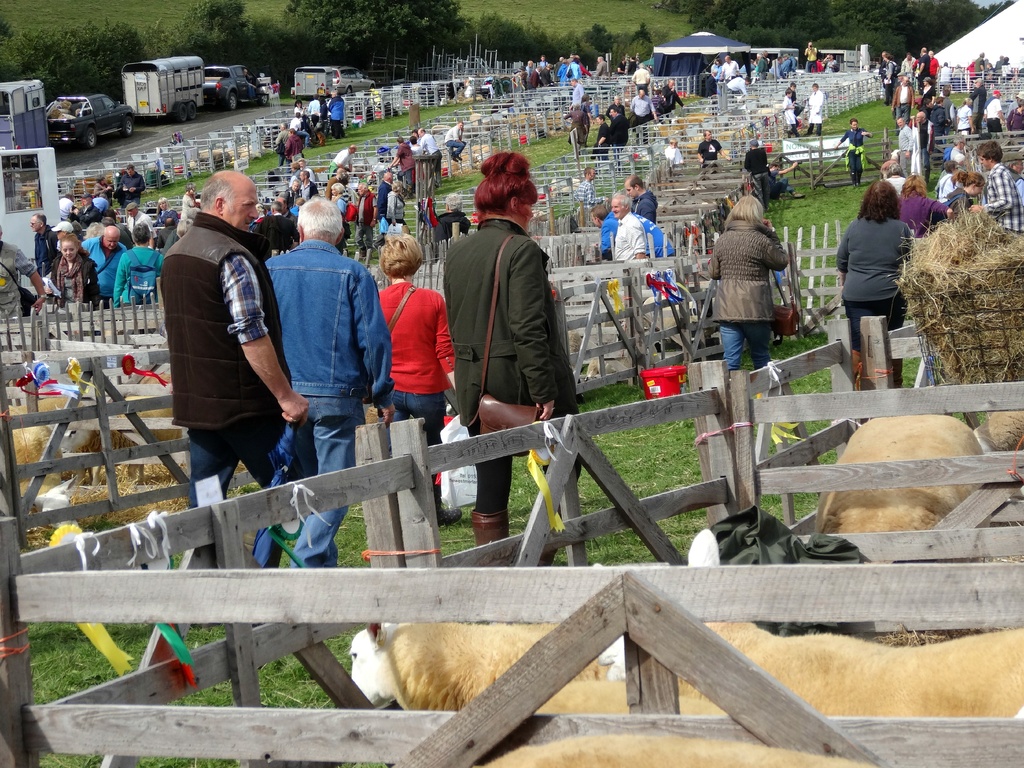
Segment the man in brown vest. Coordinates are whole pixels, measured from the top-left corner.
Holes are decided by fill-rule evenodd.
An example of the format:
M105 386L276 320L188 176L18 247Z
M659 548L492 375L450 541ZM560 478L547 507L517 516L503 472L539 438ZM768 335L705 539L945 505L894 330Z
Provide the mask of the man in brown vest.
M231 170L212 175L202 190L201 207L190 230L167 252L162 277L168 344L172 374L174 423L189 429L191 463L190 504L196 506L195 482L216 475L224 494L240 459L261 486L269 485L275 471L268 456L288 424L301 425L307 417L308 401L293 390L283 352L281 326L274 291L265 263L270 251L267 239L247 231L256 214L257 190L250 178Z

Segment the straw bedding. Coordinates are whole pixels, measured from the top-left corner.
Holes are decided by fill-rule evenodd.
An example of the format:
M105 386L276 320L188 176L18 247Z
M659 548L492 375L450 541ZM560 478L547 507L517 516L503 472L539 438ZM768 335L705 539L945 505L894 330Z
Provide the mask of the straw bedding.
M1024 239L1008 233L988 215L967 213L937 227L927 236L915 242L898 284L908 303L909 313L940 363L945 380L963 384L1024 380Z

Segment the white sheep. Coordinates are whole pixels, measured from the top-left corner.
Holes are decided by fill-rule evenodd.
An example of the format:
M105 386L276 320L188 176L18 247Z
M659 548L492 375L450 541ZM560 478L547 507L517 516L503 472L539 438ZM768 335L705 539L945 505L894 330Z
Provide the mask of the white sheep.
M581 737L552 742L544 745L522 747L486 764L485 768L633 768L637 766L669 766L680 768L863 768L863 764L841 758L819 756L756 744L670 736L649 736L619 734Z
M375 707L383 707L394 701L407 710L459 710L489 686L553 628L551 624L536 625L435 623L431 624L397 624L371 625L353 638L350 650L353 680ZM575 680L604 680L606 675L597 663L591 663Z
M820 497L815 522L817 532L838 534L903 530L925 530L931 528L970 495L977 488L973 484L891 489L870 489L830 492ZM838 464L864 463L980 455L982 449L970 428L953 417L942 415L920 415L871 419L854 432Z
M983 424L974 430L975 436L985 453L1015 450L1024 434L1024 411L992 412Z
M626 683L622 681L601 680L571 681L539 709L537 714L629 714ZM725 715L723 711L709 701L682 694L679 697L680 714L689 716L698 715Z

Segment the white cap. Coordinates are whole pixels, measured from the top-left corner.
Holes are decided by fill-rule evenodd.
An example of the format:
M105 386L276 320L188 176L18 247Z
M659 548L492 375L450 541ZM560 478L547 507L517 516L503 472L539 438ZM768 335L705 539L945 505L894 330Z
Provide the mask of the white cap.
M63 232L68 233L73 233L74 229L72 223L68 221L62 221L51 228L55 231Z

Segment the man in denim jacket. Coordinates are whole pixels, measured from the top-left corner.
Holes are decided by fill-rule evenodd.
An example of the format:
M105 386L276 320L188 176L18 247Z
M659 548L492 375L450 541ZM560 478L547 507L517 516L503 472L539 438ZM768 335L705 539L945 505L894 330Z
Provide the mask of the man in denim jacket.
M292 376L293 388L309 400L309 419L297 432L296 449L305 474L322 474L355 466L355 429L365 422L363 398L369 395L387 425L394 415L390 335L380 305L377 287L369 272L360 264L340 254L335 246L342 236L344 221L336 205L322 197L314 197L299 209L298 226L300 244L289 252L272 258L267 262L281 316L285 357ZM295 553L310 567L335 567L338 555L334 537L347 512L346 506L306 518L309 538L305 530L296 543Z

